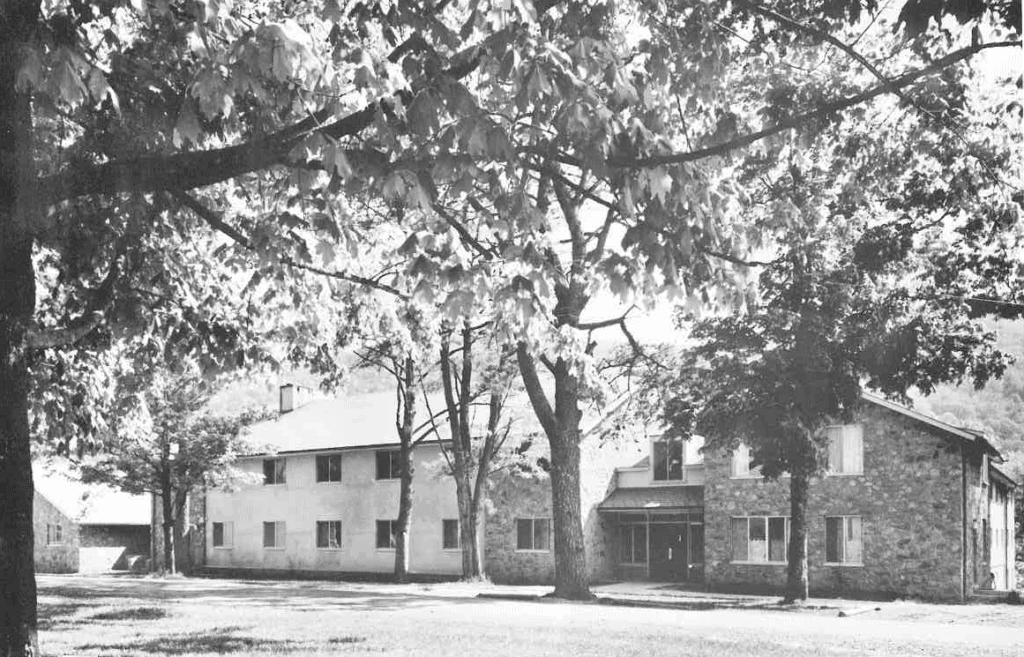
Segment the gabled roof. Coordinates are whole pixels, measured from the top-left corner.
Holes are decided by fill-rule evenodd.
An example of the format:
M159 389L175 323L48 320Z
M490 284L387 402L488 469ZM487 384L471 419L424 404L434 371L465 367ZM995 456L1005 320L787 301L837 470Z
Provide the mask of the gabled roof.
M80 525L150 525L152 512L151 499L148 495L133 495L102 484L86 484L57 469L47 469L36 463L33 467L33 478L36 491L68 518Z
M990 455L995 457L999 462L1003 462L1003 458L997 449L987 440L982 432L949 424L931 416L886 399L873 393L863 391L861 395L862 399L868 402L898 413L938 430L946 435L978 446Z
M396 399L394 393L370 393L343 397L312 400L294 410L281 414L275 418L254 425L248 432L247 441L252 447L251 455L271 453L290 453L398 445L399 441L395 424ZM419 396L415 423L418 428L430 419L428 412ZM441 399L431 399L430 408L436 414L444 407ZM436 423L443 437L447 438L447 423L441 420ZM437 442L437 437L427 436L423 442Z

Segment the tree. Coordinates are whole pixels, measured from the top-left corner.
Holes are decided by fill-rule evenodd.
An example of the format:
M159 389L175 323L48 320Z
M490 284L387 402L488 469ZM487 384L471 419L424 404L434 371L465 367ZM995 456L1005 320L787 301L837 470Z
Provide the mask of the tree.
M828 441L827 426L849 422L858 405L862 386L906 402L908 390L914 387L927 394L939 384L971 378L977 387L1002 373L1009 359L993 347L994 336L966 317L968 306L962 299L917 294L929 272L914 268L920 263L909 249L872 250L873 231L818 224L799 234L760 276L760 303L747 314L713 318L696 324L692 334L698 345L688 353L674 386L677 394L666 406L663 415L672 436L705 435L705 449L729 451L744 443L765 478L774 479L785 473L789 475L791 522L786 600L807 598L806 512L809 480L827 467Z
M103 482L134 494L149 493L159 496L161 502L164 555L163 569L171 574L177 572L176 551L182 540L180 521L190 495L204 488L229 486L245 477L242 471L234 467L235 457L251 450L242 433L244 427L267 417L264 411L245 410L230 416L207 415L204 409L216 387L194 370L178 371L163 369L153 373L135 395L127 393L123 419L118 421L116 436L98 456L85 462L82 467L82 479L86 482Z
M462 575L464 579L486 578L481 540L482 536L483 505L491 469L509 434L510 424L502 424L503 412L511 383L509 373L502 372L506 354L502 354L500 361L490 374L481 389L475 388L474 377L481 358L474 356L475 335L484 327L473 327L469 319L465 319L458 334L462 342L454 352L451 347L451 339L455 331L442 329L440 352L441 381L451 441L450 456L446 453L455 483L459 514L460 543L462 552ZM473 421L473 409L481 396L486 396L486 419L482 440Z
M908 3L901 16L924 43L905 68L842 78L819 95L788 94L801 102L765 116L752 100L738 122L718 111L733 104L719 91L739 53L782 67L793 44L755 36L749 48L738 46L749 25L764 26L751 3L715 3L688 13L641 1L616 12L610 6L548 0L484 9L468 2L358 4L343 12L337 3L185 2L150 3L11 0L0 6L0 136L0 221L0 410L0 477L10 489L0 522L0 578L5 582L0 655L20 654L36 643L32 574L28 412L30 355L38 346L72 343L106 320L104 302L60 325L40 324L35 301L33 248L56 243L73 244L64 228L81 224L76 205L81 199L184 207L260 261L286 269L313 269L340 281L357 278L336 264L350 219L324 200L349 186L366 186L412 207L432 209L432 188L456 189L438 215L464 238L479 239L447 207L463 208L467 191L499 191L509 181L493 163L512 160L511 172L565 166L575 172L570 185L645 217L645 196L703 199L703 176L683 165L707 161L884 96L897 94L985 50L1016 45L1016 41L946 45L934 23L949 12L964 22L992 12L1018 31L1019 3ZM821 32L855 21L874 4L851 2L786 4L795 20L823 25L811 45L822 45ZM524 206L514 195L493 194L500 206L482 204L487 233L500 236ZM132 212L133 237L186 232L167 212ZM685 126L665 124L679 96L697 96ZM634 82L649 67L672 93L648 93ZM233 212L253 198L273 197L267 212ZM631 37L623 22L642 20L654 39ZM714 248L720 239L694 239L688 225L676 241ZM748 85L747 101L779 90L779 85ZM549 144L541 135L551 125L572 138ZM435 158L426 144L442 144L459 158ZM580 182L583 174L600 178L604 187L593 192ZM578 584L579 561L567 562L561 572ZM674 254L659 237L643 249ZM74 284L96 272L92 268L69 277ZM716 207L699 203L713 226ZM523 188L533 193L539 180L531 174ZM694 184L667 187L675 175ZM510 137L534 136L510 149ZM494 100L499 114L479 111ZM797 28L767 30L773 38ZM304 236L313 236L318 250L309 250ZM130 239L124 251L134 253L138 241Z

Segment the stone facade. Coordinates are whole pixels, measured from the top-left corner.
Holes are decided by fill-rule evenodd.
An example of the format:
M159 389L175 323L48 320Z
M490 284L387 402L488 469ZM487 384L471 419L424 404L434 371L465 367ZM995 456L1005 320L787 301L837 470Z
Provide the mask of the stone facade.
M550 478L542 472L539 476L520 477L504 475L493 480L488 494L489 504L485 532L485 557L488 576L495 582L521 584L552 584L554 577L553 551L516 551L516 518L552 518ZM608 581L615 578L614 525L598 513L597 506L615 487L615 468L634 463L646 455L648 442L618 441L603 441L596 434L584 438L581 444L581 503L587 567L591 582ZM546 449L536 448L536 457L546 455Z
M813 594L876 597L911 596L932 599L959 600L962 589L962 534L961 460L959 443L899 413L865 404L857 419L863 427L863 475L827 475L811 481L808 505L808 544L809 584ZM732 563L730 518L740 516L790 516L788 479L768 483L756 478L730 478L730 455L706 453L705 518L706 580L710 588L781 591L786 579L786 564ZM861 516L864 565L825 565L826 516Z
M73 573L79 571L79 537L78 526L37 491L34 495L34 510L33 514L35 570L40 573ZM61 537L60 543L48 544L47 525L60 525Z

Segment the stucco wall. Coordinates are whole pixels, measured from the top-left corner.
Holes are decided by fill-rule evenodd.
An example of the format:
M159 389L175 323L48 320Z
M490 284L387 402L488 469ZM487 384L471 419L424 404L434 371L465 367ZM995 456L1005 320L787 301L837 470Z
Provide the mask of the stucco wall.
M79 538L77 525L64 515L43 496L36 492L34 496L33 522L34 526L34 559L36 572L45 573L68 573L77 572L79 568ZM58 545L47 545L47 524L60 524L62 529L62 542Z
M961 592L961 463L958 445L929 431L923 425L894 412L866 404L858 418L863 425L864 453L864 475L826 476L813 480L809 491L808 522L809 581L812 592L825 595L914 596L933 599L959 599ZM785 583L786 565L738 564L731 561L730 517L754 515L789 516L788 479L767 483L759 479L730 479L729 455L706 452L705 519L706 580L710 588L780 590ZM862 517L863 565L825 566L825 516L858 515Z
M206 500L206 537L212 537L212 522L233 522L234 540L232 547L213 547L210 539L205 547L208 567L247 568L278 570L315 570L339 572L391 572L394 566L394 550L376 548L376 521L398 518L400 484L398 480L375 480L375 448L346 450L342 452L342 481L335 483L315 483L315 454L287 455L286 483L282 485L244 485L237 492L209 491ZM437 445L419 445L414 452L413 506L410 545L410 569L411 573L454 575L461 574L461 553L457 550L442 550L442 520L458 518L454 481L449 477L439 478L438 473L443 458ZM342 520L342 544L340 549L317 549L315 541L315 528L317 520ZM263 522L285 521L286 543L284 549L267 549L262 546ZM248 472L262 474L262 458L245 459L241 465Z
M490 578L497 583L520 583L551 584L554 577L553 552L516 551L516 519L534 517L551 518L551 488L549 478L544 473L535 477L516 477L505 475L494 478L489 492L490 508L487 518L485 541L486 568ZM597 436L587 436L581 443L581 507L588 574L591 581L612 580L615 576L614 529L610 521L598 513L597 506L615 488L615 468L634 464L647 453L647 440L634 441L627 439L603 441ZM538 455L546 454L546 448L537 448Z

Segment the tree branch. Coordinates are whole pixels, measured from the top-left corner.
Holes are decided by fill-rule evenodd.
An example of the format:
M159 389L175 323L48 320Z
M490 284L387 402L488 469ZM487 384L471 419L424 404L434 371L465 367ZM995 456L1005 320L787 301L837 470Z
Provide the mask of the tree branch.
M989 43L977 43L953 52L919 69L904 74L854 95L839 99L818 109L793 116L770 127L705 148L684 152L662 154L639 158L610 158L607 165L619 168L639 168L690 162L721 155L746 146L768 137L849 108L896 89L903 88L922 78L942 70L951 65L971 57L985 50L996 48L1019 47L1022 43L1018 40ZM576 166L582 165L577 161Z
M554 436L557 430L557 426L553 410L550 403L545 394L536 369L534 358L529 354L527 346L523 341L517 345L517 359L522 379L532 406L541 425L548 436Z
M172 195L192 211L201 219L210 226L228 237L250 252L256 252L256 248L248 238L221 218L218 214L184 191L176 191ZM325 269L308 264L299 262L289 256L280 256L279 261L285 266L336 279L385 292L404 300L409 299L407 295L392 287L373 279L345 272Z
M44 328L34 325L28 327L25 337L26 344L31 349L44 349L71 345L82 339L103 323L105 310L110 306L114 298L114 286L121 272L122 260L127 249L127 237L121 236L117 241L108 273L100 284L92 294L88 305L85 311L62 328Z

